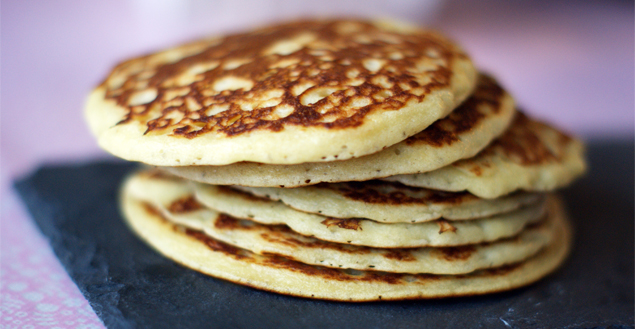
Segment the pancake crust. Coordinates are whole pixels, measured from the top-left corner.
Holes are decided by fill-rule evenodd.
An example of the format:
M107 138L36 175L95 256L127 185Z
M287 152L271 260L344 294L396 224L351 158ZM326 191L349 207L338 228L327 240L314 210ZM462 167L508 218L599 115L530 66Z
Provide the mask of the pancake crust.
M395 182L377 181L327 183L311 186L292 188L260 187L248 187L234 186L233 188L276 201L280 201L293 208L303 211L338 218L365 218L381 222L390 223L404 222L409 223L425 222L442 218L449 220L466 220L490 216L511 211L527 205L534 204L544 199L543 195L535 193L519 193L495 199L483 199L466 192L455 193L408 186Z
M357 302L366 301L417 299L465 296L505 291L530 284L552 272L562 263L569 252L571 244L570 227L560 206L552 215L562 219L563 226L558 231L553 243L533 257L519 264L461 275L400 274L371 271L344 270L308 265L279 256L262 256L221 242L196 231L182 228L165 220L157 210L128 196L124 191L121 201L125 220L137 235L161 254L183 265L208 275L255 288L295 296L320 299Z
M263 225L252 221L239 219L217 212L197 203L192 195L172 200L168 207L157 204L153 204L167 220L194 230L200 231L213 238L228 244L259 254L277 255L296 260L302 263L337 268L349 268L359 270L368 270L403 273L463 274L486 268L498 267L519 262L534 255L551 241L557 225L562 223L554 223L554 218L549 215L539 224L529 226L516 237L487 243L457 247L398 249L385 249L341 244L328 242L298 234L283 225Z
M536 191L550 191L567 185L586 172L586 166L583 143L576 139L559 131L547 124L534 120L519 112L508 131L473 158L465 159L431 172L409 175L399 175L386 178L386 180L397 181L410 186L430 188L446 191L467 191L479 197L491 199L497 198L517 190Z
M467 56L453 43L432 32L415 29L405 29L392 24L347 20L325 20L321 21L301 21L262 28L249 32L196 42L124 62L116 67L102 84L90 94L86 108L86 118L100 145L108 151L122 158L162 166L222 165L243 161L279 164L341 160L373 153L413 135L448 114L472 92L476 83L476 72Z
M206 184L281 187L293 187L316 184L322 182L359 181L386 177L392 175L425 172L437 169L461 159L474 156L495 138L504 132L511 122L515 111L513 98L502 89L494 79L481 73L475 92L460 106L446 117L436 122L421 132L385 149L373 154L341 161L303 163L292 165L272 165L250 162L242 162L224 166L212 166L162 167L167 171L178 176Z
M239 218L248 219L264 224L285 224L298 233L308 236L313 236L326 241L382 248L408 248L430 246L457 246L492 241L516 235L529 224L539 221L545 213L544 201L510 212L466 221L453 221L439 220L420 223L380 223L372 220L357 218L348 218L344 219L328 217L297 211L281 203L255 197L227 189L213 190L217 187L197 185L196 200L211 208Z
M195 193L197 201L209 208L238 218L252 220L262 224L271 225L285 224L294 231L306 236L312 236L325 241L382 248L408 248L428 246L457 246L492 241L516 235L528 225L538 222L545 214L545 204L542 202L510 212L480 219L450 222L443 220L421 223L380 223L365 219L337 219L298 211L288 207L281 203L255 197L251 195L224 187L219 188L215 186L198 184ZM186 182L175 179L162 179L141 174L132 175L127 186L128 193L138 199L168 207L173 200L191 195L192 191Z

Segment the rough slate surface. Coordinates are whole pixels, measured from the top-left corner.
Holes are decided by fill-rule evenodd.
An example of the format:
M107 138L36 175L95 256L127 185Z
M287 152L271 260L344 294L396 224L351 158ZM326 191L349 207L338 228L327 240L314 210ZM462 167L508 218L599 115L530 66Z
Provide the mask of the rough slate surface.
M442 328L585 328L604 327L613 328L632 327L634 319L634 234L633 147L632 143L597 143L590 146L591 174L563 192L576 228L576 239L573 254L559 271L534 285L509 292L486 296L425 301L354 304L308 300L259 291L208 277L175 264L159 255L136 238L123 224L116 205L118 187L123 176L135 167L130 164L116 162L69 166L45 167L15 185L37 224L50 241L56 255L104 323L111 328L149 327L154 328L239 328L248 327L271 328L320 328L335 327L358 328L402 328L419 327Z

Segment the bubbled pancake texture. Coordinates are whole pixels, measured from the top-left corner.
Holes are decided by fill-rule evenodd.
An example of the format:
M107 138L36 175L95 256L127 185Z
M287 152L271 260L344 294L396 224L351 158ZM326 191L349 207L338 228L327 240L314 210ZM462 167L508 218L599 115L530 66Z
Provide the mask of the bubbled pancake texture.
M400 33L368 21L304 21L264 28L251 32L198 42L125 62L117 66L102 85L89 98L87 116L103 147L116 155L156 165L224 164L244 160L272 163L291 163L343 159L370 153L395 143L423 129L437 119L446 115L472 91L476 82L476 73L469 60L455 45L437 34L417 29ZM182 148L191 153L186 145L198 145L196 140L203 140L199 146L210 152L218 151L214 158L206 155L189 157L176 149ZM271 143L294 137L290 135L300 136L286 147L300 144L293 152L277 154ZM143 153L143 144L153 149L153 141L163 142L168 140L177 141L174 145L156 149L163 157ZM115 127L102 127L98 117L122 111ZM332 146L334 137L349 138L347 144ZM251 150L247 144L255 141L269 150ZM129 145L114 144L130 139ZM230 143L219 147L215 143Z
M452 74L447 67L455 55L443 39L431 34L407 36L380 30L373 25L358 23L326 23L319 22L286 25L210 41L202 51L173 63L168 53L154 61L149 57L142 72L135 72L134 62L121 64L106 82L106 97L130 109L124 121L142 118L154 107L166 111L148 122L148 131L167 130L173 134L193 138L211 131L218 131L230 136L245 133L252 130L281 130L284 124L295 124L304 126L349 127L359 125L366 114L377 108L397 110L412 99L421 100L428 90L447 87ZM197 49L200 45L192 45L191 49Z

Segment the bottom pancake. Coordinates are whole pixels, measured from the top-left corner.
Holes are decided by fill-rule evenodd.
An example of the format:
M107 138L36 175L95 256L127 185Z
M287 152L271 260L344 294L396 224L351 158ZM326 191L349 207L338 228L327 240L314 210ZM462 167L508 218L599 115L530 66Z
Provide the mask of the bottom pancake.
M552 243L533 257L519 264L475 272L465 275L400 274L371 271L343 270L309 265L278 256L258 255L213 239L200 232L187 229L169 222L160 215L159 211L148 204L132 198L124 190L121 201L124 216L129 226L144 240L160 253L183 265L212 276L255 288L294 296L341 301L372 301L435 298L483 294L508 290L532 283L553 271L562 263L570 249L571 231L561 206L557 207L551 215L559 217L562 223Z

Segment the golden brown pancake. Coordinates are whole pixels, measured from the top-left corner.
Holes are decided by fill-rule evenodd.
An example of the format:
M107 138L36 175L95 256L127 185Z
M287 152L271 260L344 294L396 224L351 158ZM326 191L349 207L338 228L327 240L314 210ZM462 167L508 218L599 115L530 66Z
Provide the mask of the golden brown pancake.
M476 72L467 56L452 42L433 32L384 23L352 20L318 20L296 22L260 28L249 32L199 41L121 63L89 97L85 114L91 129L104 149L122 158L162 166L223 165L243 161L279 164L341 160L373 153L415 134L449 113L471 93L476 83Z
M247 187L235 186L231 187L258 196L281 202L293 208L306 212L339 218L364 218L387 223L396 223L400 222L413 223L429 221L441 218L449 220L466 220L485 217L512 211L521 207L537 203L544 199L544 194L521 192L495 199L483 199L466 192L447 192L404 185L396 182L380 181L366 181L362 182L323 183L317 185L294 188L256 187ZM210 185L200 184L201 189Z
M567 185L586 171L583 143L547 124L534 120L519 112L509 130L473 158L465 159L434 171L419 174L391 176L385 179L400 182L407 185L449 191L466 191L483 198L497 198L517 190L536 191L550 191Z
M393 175L425 172L437 169L464 158L472 157L503 132L510 125L515 109L512 97L503 90L493 78L480 74L475 92L460 106L446 117L436 122L421 132L399 143L373 154L341 161L303 163L292 165L272 165L250 162L243 162L222 166L182 166L161 168L179 176L206 184L284 187L292 187L315 184L323 182L359 181L385 177Z
M165 256L208 275L265 290L302 297L346 301L399 300L473 295L508 290L532 283L558 268L570 250L571 232L559 198L535 192L548 191L566 185L585 171L582 143L517 111L511 96L489 76L478 74L467 55L455 43L436 33L395 22L339 19L297 21L196 41L120 63L88 97L85 116L101 147L121 158L162 168L134 174L123 183L121 205L126 222L140 237ZM186 179L169 176L168 171Z
M513 211L473 220L449 222L442 220L420 223L381 223L363 218L343 219L327 217L295 210L281 203L257 197L241 192L209 185L197 185L195 193L197 201L214 210L225 213L237 218L248 219L267 225L285 224L295 231L306 236L314 236L322 240L340 243L383 248L407 248L429 246L455 246L493 241L515 235L522 231L526 226L537 222L543 217L545 210L544 202L535 203ZM175 199L192 195L192 189L186 182L173 179L166 180L142 174L136 174L131 177L127 186L128 192L133 197L167 207Z
M539 223L529 226L518 235L511 238L485 243L455 247L392 249L373 248L328 242L298 234L284 225L264 225L253 221L240 219L212 210L197 202L192 195L174 199L167 207L157 203L152 203L168 221L202 232L215 239L258 254L278 255L308 264L337 268L345 268L403 273L464 274L480 269L502 266L522 261L538 252L552 240L556 222L549 215Z
M137 234L157 251L183 265L212 276L256 288L294 296L341 301L365 301L418 299L463 296L482 294L508 290L530 284L555 270L563 261L570 250L571 238L570 228L559 202L550 215L563 224L557 229L554 241L535 256L521 263L497 268L477 271L471 274L459 275L405 274L373 271L344 270L304 264L284 257L268 255L258 255L211 238L203 233L170 223L161 216L158 210L146 203L136 200L125 193L125 187L121 202L126 221Z

